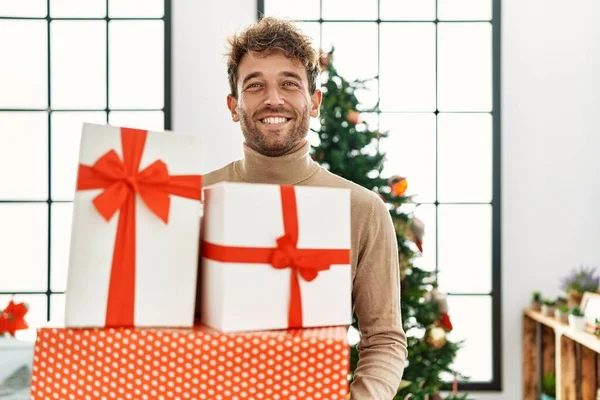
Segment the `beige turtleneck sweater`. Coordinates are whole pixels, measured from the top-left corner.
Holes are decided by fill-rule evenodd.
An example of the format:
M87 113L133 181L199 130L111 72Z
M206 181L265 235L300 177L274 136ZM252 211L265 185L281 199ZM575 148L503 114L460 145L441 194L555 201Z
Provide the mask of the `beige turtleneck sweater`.
M360 358L351 387L351 399L356 400L392 400L401 381L407 357L406 338L401 319L398 251L394 228L387 207L376 194L360 186L331 173L312 160L309 154L309 142L296 152L280 157L263 156L244 144L244 158L203 176L203 187L223 181L333 187L351 189L351 257L353 284L353 304L358 320L361 338L358 348Z

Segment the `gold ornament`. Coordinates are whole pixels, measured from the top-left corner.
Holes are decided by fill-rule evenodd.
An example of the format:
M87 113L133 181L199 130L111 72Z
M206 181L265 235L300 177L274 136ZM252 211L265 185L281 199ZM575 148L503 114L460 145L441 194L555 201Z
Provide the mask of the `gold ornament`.
M428 329L426 336L426 341L429 345L435 349L439 349L443 347L447 342L446 333L444 329L438 326L433 326Z

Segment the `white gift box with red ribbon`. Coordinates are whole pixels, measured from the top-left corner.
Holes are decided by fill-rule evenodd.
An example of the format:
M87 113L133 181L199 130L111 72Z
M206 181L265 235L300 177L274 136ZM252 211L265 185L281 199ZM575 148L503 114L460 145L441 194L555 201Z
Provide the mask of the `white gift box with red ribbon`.
M202 323L223 332L229 332L350 325L352 317L351 293L352 289L352 273L350 263L351 232L350 219L350 194L348 189L335 188L238 183L220 183L204 189L204 218L202 229L200 306Z
M151 326L170 326L187 327L193 325L196 291L201 199L201 144L198 138L171 132L156 132L102 125L84 124L82 132L77 183L74 205L66 296L65 323L66 327Z

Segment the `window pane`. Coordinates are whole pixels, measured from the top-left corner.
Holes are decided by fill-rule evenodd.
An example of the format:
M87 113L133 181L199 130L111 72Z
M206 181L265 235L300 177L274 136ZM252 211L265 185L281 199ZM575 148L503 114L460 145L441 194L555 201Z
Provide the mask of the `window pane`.
M417 206L413 214L425 224L425 233L422 244L423 252L420 256L414 259L414 263L416 266L428 271L434 271L436 267L436 255L437 251L436 230L436 213L435 206L431 204L424 204Z
M164 101L164 25L163 21L111 21L109 25L109 94L110 108L159 109L163 107Z
M19 338L19 333L32 335L30 334L34 333L34 329L47 323L47 296L44 294L28 294L26 295L0 295L0 309L4 309L12 299L15 303L19 303L23 302L27 304L29 308L27 313L25 316L25 320L30 327L29 332L22 331L18 331L17 338Z
M323 20L376 20L378 16L377 3L378 0L322 0Z
M6 203L0 205L0 242L2 246L0 253L0 291L45 291L47 287L47 255L48 229L47 204L30 204Z
M415 202L433 202L435 198L435 167L436 163L435 140L436 121L435 114L389 114L383 113L381 117L380 128L383 132L389 131L388 138L381 140L380 149L386 156L386 161L384 165L383 176L399 175L405 177L408 182L407 195L415 195Z
M65 306L65 294L56 294L51 296L50 309L50 320L53 324L57 324L60 326L64 325L65 321L64 322Z
M442 202L491 202L492 198L492 115L487 113L477 114L453 114L439 113L438 118L438 172L439 176L438 187L438 200Z
M436 80L435 23L381 23L381 107L382 111L435 111L436 103Z
M5 17L37 17L42 18L47 16L47 0L0 0L0 16Z
M114 18L132 17L145 18L160 18L164 16L164 0L109 0L109 17Z
M445 292L466 293L491 293L491 260L492 208L488 205L440 205L438 211L438 263L439 273L438 278L440 290Z
M12 38L8 40L0 40L0 52L3 56L0 66L0 108L22 108L45 109L48 105L48 87L47 20L0 20L0 38Z
M322 28L323 30L323 47L326 52L331 52L332 45L336 48L333 57L334 64L339 74L347 80L375 78L377 74L377 23L324 23Z
M492 20L492 0L438 0L438 20Z
M383 20L431 20L431 21L435 20L436 14L436 9L435 0L380 0L380 18Z
M438 73L439 84L438 89L438 110L443 111L484 111L488 112L492 110L492 27L490 23L438 23L438 52L439 56Z
M52 141L51 145L52 163L52 196L53 200L73 200L76 182L76 178L78 166L79 150L82 125L85 122L101 124L106 124L106 112L53 112L51 116L52 130Z
M106 108L106 21L52 21L51 26L51 39L52 109L102 109Z
M318 20L320 16L320 0L305 0L301 2L296 0L265 0L264 5L265 15L270 16L284 17L285 18L295 20Z
M48 196L48 153L47 149L48 135L48 117L46 112L0 112L0 172L1 177L0 192L0 200L46 200Z
M53 18L85 17L90 18L102 18L106 16L106 0L87 0L83 1L79 0L52 0L50 12Z
M53 203L51 207L51 291L66 291L66 284L68 268L70 243L71 241L71 226L73 207L73 203Z
M109 113L109 124L115 126L122 127L126 127L157 131L164 131L164 113L161 111L152 111L130 112L122 111L124 112L117 112L113 111Z
M449 314L454 329L448 334L448 339L454 342L464 340L463 346L457 353L453 366L460 372L468 376L470 381L479 381L486 382L492 380L493 353L492 334L492 302L490 296L448 296Z
M313 47L317 50L321 48L320 33L321 28L320 27L320 23L316 22L299 22L295 24L303 33L311 38Z

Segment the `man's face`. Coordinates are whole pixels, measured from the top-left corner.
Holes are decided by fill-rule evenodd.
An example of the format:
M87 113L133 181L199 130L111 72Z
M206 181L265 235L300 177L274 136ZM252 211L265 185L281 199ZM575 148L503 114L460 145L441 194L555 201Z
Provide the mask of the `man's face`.
M309 128L309 117L318 117L321 100L321 92L317 90L310 96L306 70L300 63L292 61L279 52L265 56L250 51L242 59L238 67L238 95L237 99L229 95L227 101L233 120L239 122L247 145L263 155L272 156L280 156L296 149L307 135Z

